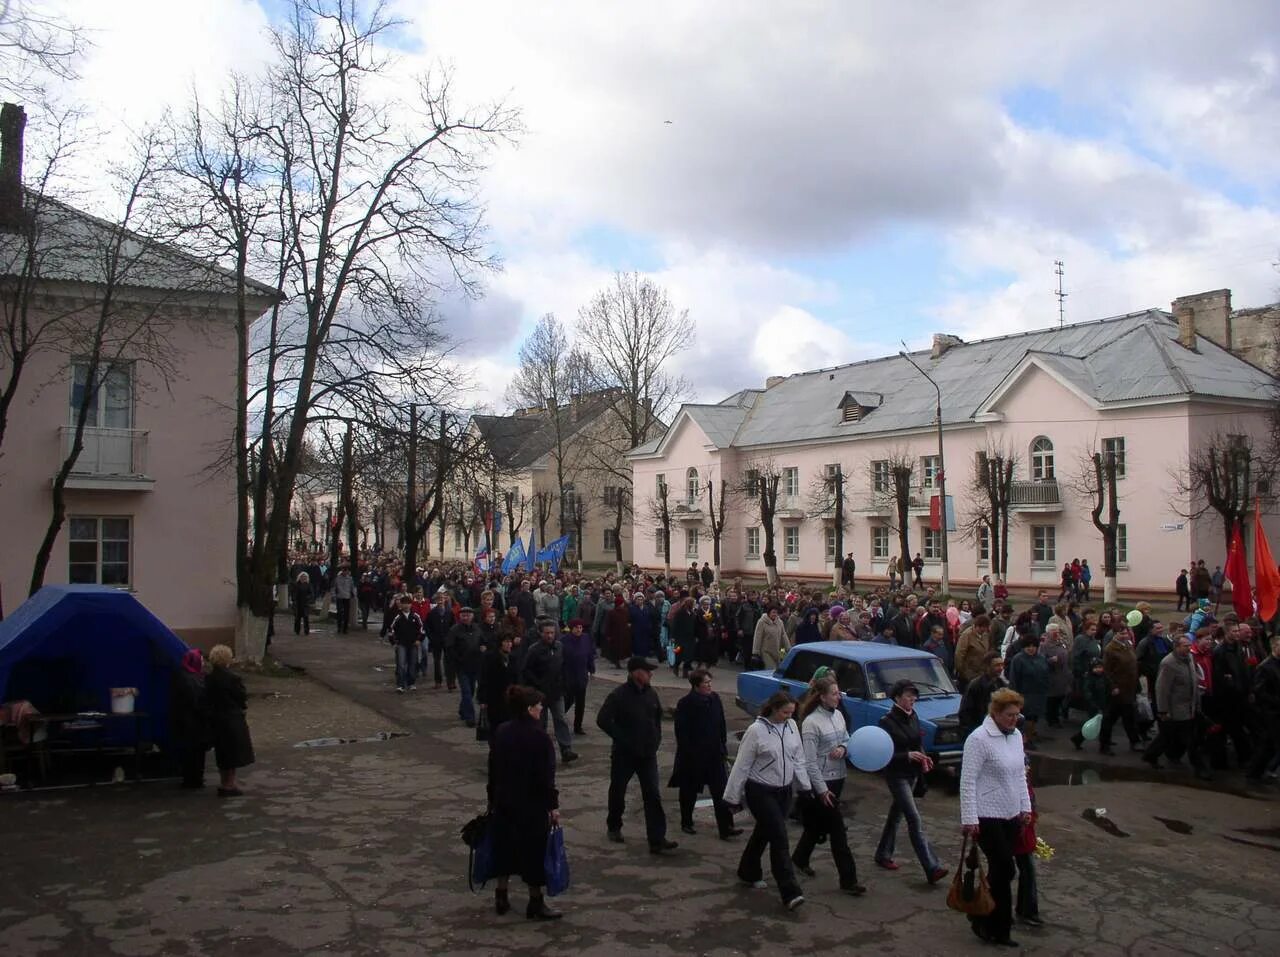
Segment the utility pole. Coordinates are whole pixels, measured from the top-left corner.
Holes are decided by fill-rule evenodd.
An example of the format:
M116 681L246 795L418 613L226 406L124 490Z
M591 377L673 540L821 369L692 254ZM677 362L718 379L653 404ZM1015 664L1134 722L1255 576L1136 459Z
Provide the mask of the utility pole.
M834 493L834 517L833 515L835 546L833 584L838 590L842 583L842 565L844 553L843 527L844 521L844 478L841 464L837 462L834 473L830 479Z
M948 547L948 534L945 479L945 467L942 418L941 391L936 381L915 362L906 351L904 342L904 348L899 354L910 363L935 389L937 395L936 412L938 463L936 482L939 497L941 580L940 586L943 595L950 594Z
M1064 264L1062 260L1055 260L1055 274L1057 277L1057 288L1055 294L1058 301L1059 325L1061 329L1065 324L1065 311L1064 306L1067 295L1063 288Z

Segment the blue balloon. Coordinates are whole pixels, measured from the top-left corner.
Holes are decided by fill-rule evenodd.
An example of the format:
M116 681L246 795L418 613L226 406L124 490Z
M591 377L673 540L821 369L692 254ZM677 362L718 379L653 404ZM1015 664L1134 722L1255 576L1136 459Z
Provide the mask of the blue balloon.
M847 745L848 759L857 769L868 772L878 772L889 764L894 752L893 740L887 732L878 726L873 725L860 728L851 735Z

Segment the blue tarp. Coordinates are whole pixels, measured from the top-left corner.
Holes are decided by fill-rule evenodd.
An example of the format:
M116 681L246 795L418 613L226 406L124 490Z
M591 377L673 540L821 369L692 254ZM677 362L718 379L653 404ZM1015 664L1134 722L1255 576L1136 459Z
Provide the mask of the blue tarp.
M114 687L134 687L140 691L134 708L151 716L142 729L145 739L162 744L167 743L170 680L188 646L129 593L98 585L58 585L43 587L0 623L0 701L27 699L42 713L110 711L110 689ZM134 723L121 721L112 738L133 741Z

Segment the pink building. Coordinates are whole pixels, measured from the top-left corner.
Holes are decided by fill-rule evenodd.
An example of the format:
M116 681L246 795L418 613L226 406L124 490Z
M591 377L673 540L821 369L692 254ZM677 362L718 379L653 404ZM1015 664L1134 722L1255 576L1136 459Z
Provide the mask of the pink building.
M1090 519L1090 501L1076 488L1082 466L1095 451L1115 458L1118 478L1118 587L1123 591L1172 591L1178 571L1200 557L1210 568L1225 561L1223 519L1213 510L1194 516L1205 503L1176 480L1196 453L1212 443L1250 450L1265 443L1275 379L1230 350L1232 320L1228 290L1178 299L1171 313L1155 309L1111 318L970 343L938 335L931 350L911 356L941 388L947 494L954 506L956 529L947 535L953 592L968 592L992 566L989 535L976 520L985 498L974 482L980 456L1002 451L1016 462L1010 512L1008 579L1013 586L1056 585L1064 562L1086 558L1094 573L1095 594L1102 595L1103 538ZM775 528L778 571L783 578L829 579L838 560L832 512L818 488L838 465L845 478L844 552L852 552L860 579L885 579L889 561L900 553L889 463L906 462L912 470L908 532L910 556L923 555L926 582L939 582L942 532L930 528L929 500L935 493L938 446L934 386L899 355L770 379L764 389L746 389L716 404L683 406L665 435L632 451L635 497L635 561L648 568L662 567L662 532L652 506L661 483L669 489L672 567L712 561L707 486L724 479L730 488L722 546L722 574L764 576L760 512L731 491L752 471L781 474ZM1248 496L1271 491L1264 474L1256 470ZM1280 524L1268 515L1268 534L1274 538ZM1256 325L1261 310L1249 310L1246 321ZM1264 313L1275 329L1276 312Z
M111 268L106 253L120 236L118 228L79 211L23 192L11 152L21 139L12 135L13 108L5 105L5 155L0 167L10 178L0 189L0 281L5 289L3 320L9 330L20 321L21 299L30 305L29 326L46 332L27 358L11 408L0 459L0 525L4 530L0 577L6 611L26 598L36 552L50 520L52 482L69 450L86 378L86 356L95 322L106 313L111 331L101 354L109 361L90 404L83 445L66 486L67 517L54 546L44 583L99 583L127 588L179 635L202 646L231 639L235 628L235 499L230 453L233 430L237 363L234 284L227 274L176 250L128 237L122 244L124 265ZM275 297L272 289L254 284L249 308L259 315ZM10 382L15 359L8 343L0 351L0 382ZM16 290L25 273L35 281L30 296L20 297ZM36 236L36 256L28 254L27 236Z

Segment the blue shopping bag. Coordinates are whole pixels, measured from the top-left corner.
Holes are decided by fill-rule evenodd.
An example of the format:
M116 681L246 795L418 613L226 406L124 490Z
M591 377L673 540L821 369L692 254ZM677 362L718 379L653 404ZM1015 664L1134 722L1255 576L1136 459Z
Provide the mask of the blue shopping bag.
M549 834L544 859L544 866L546 881L546 895L555 897L570 887L570 872L564 840L562 827L557 826L552 828Z
M487 812L468 822L462 830L462 840L469 846L468 879L469 888L474 891L494 877L495 864L494 859L492 818Z

